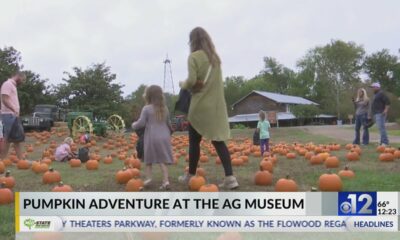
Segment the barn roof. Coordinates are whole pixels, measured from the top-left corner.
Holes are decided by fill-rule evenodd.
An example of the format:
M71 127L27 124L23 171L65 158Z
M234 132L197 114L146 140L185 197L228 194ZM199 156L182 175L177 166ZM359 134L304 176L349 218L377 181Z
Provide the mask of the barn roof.
M255 93L259 95L272 100L278 103L294 104L305 105L318 105L318 104L314 102L304 98L296 96L287 95L263 91L259 91L253 90L252 92L240 99L231 106L234 106L246 98L253 93Z
M241 114L230 117L229 120L230 123L245 122L252 122L259 121L259 114L257 113L253 113L255 114ZM294 114L285 112L278 112L277 115L277 119L280 120L290 120L297 119ZM315 118L321 118L319 119L326 118L335 118L335 116L331 115L324 114L320 114L320 115L315 116Z

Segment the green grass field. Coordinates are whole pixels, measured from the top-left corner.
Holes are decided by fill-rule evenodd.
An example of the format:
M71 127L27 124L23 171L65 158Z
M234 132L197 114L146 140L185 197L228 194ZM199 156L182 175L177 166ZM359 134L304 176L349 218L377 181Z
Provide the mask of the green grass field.
M344 190L353 191L400 191L400 167L398 162L383 163L378 161L378 154L375 149L377 145L372 145L362 148L363 153L359 162L348 162L344 157L347 152L344 148L345 142L325 136L311 134L299 128L281 128L272 130L271 138L274 143L281 142L291 143L295 142L304 143L312 142L316 144L326 144L334 142L341 143L342 149L331 153L341 159L341 166L332 172L336 172L341 169L347 164L355 171L356 177L351 180L344 180ZM72 169L68 164L55 162L51 166L61 173L63 182L72 186L75 191L105 191L109 192L124 191L124 185L117 184L115 180L115 172L123 168L123 162L114 157L113 163L109 165L101 163L98 171L87 171L84 166ZM295 159L288 159L283 156L279 156L273 174L275 181L289 174L298 184L300 191L309 191L313 187L317 187L317 181L319 176L327 171L324 165L311 166L304 157L299 156ZM13 165L8 168L17 181L14 191L51 191L52 186L42 184L42 177L29 170L18 170ZM251 157L246 165L234 168L234 172L240 182L240 188L234 191L273 191L273 186L263 187L253 185L253 175L259 168L260 158ZM0 239L14 239L14 204L0 206ZM177 178L184 173L184 169L187 164L182 156L177 165L173 165L169 167L172 191L188 191L187 187L178 183ZM206 171L207 182L216 183L221 182L223 175L222 166L215 166L215 157L210 157L210 162L200 164ZM161 183L161 173L159 168L155 167L154 172L153 185L144 191L159 191L158 188ZM252 137L253 130L232 130L233 138ZM39 159L47 144L35 148L34 152L29 154L28 158L34 160ZM104 156L110 154L109 150L100 149L100 154ZM55 140L59 143L64 139L59 137L53 137L49 140ZM27 144L35 143L35 139L28 137ZM97 142L100 147L105 140Z

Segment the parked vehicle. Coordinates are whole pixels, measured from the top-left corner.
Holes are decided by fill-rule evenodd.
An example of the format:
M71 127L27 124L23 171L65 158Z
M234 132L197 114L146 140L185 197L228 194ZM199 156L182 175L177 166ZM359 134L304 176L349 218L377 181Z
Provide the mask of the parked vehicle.
M21 118L23 126L25 130L37 130L41 131L45 130L49 131L54 125L54 122L59 120L60 114L59 108L54 105L50 105L43 104L39 105L36 105L32 114L32 116L28 116L24 117Z

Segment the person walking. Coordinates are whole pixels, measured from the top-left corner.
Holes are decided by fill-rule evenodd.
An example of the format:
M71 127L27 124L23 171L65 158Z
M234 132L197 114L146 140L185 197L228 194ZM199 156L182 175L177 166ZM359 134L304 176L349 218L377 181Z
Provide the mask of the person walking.
M357 92L357 96L355 100L354 97L352 100L356 110L355 117L355 138L353 142L353 144L361 145L360 144L360 134L361 126L363 129L362 144L364 145L368 145L369 143L369 135L368 122L370 105L370 101L367 94L366 90L364 88L360 88Z
M170 122L168 109L166 105L162 88L156 85L152 85L145 89L144 97L146 104L142 109L140 117L136 122L132 123L132 130L145 129L143 142L144 152L143 160L146 165L146 179L144 182L145 187L149 185L152 181L152 164L159 164L161 168L163 176L163 181L160 187L160 190L169 190L170 186L169 179L169 175L167 165L173 164L173 158L171 141L172 127Z
M211 141L223 165L225 176L223 183L218 187L229 189L236 189L239 185L236 178L233 173L230 153L225 143L230 137L230 133L226 103L224 95L224 86L221 68L221 61L215 49L215 47L208 33L202 27L196 27L191 32L189 36L190 53L188 61L188 77L186 81L180 83L181 88L191 91L192 96L188 114L189 126L189 172L178 179L187 184L192 176L196 174L198 163L200 156L200 143L203 137Z
M380 133L380 145L384 145L385 146L389 144L389 140L387 134L385 124L390 105L390 100L381 88L380 83L376 82L371 85L371 87L374 93L374 97L372 103L371 110L378 128Z
M264 156L264 152L269 152L269 145L270 133L269 135L270 124L269 122L266 118L266 114L265 112L261 110L259 113L259 120L257 126L257 131L259 135L260 142L260 146L261 156Z
M5 143L0 155L2 159L7 157L10 145L12 142L17 156L17 160L22 159L23 157L22 151L20 143L24 141L25 136L22 124L19 118L20 112L20 106L18 96L18 92L17 87L21 85L25 81L26 77L24 73L20 72L17 72L10 78L3 83L0 90L1 94L1 117L3 129L3 136Z

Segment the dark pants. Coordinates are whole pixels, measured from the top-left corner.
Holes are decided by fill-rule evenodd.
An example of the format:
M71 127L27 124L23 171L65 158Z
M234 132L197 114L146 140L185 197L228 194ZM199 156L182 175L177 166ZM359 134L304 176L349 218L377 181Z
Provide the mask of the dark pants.
M194 175L196 174L198 163L200 156L200 143L203 137L189 124L189 174ZM225 172L225 176L229 176L233 175L230 153L224 141L211 141L222 163Z
M363 133L362 140L362 144L369 144L369 131L367 126L368 122L368 117L367 113L363 114L356 115L355 124L355 138L353 142L353 144L360 144L360 130L362 126L363 128Z
M268 138L266 139L260 139L260 146L261 154L263 157L264 152L269 152L269 140Z

